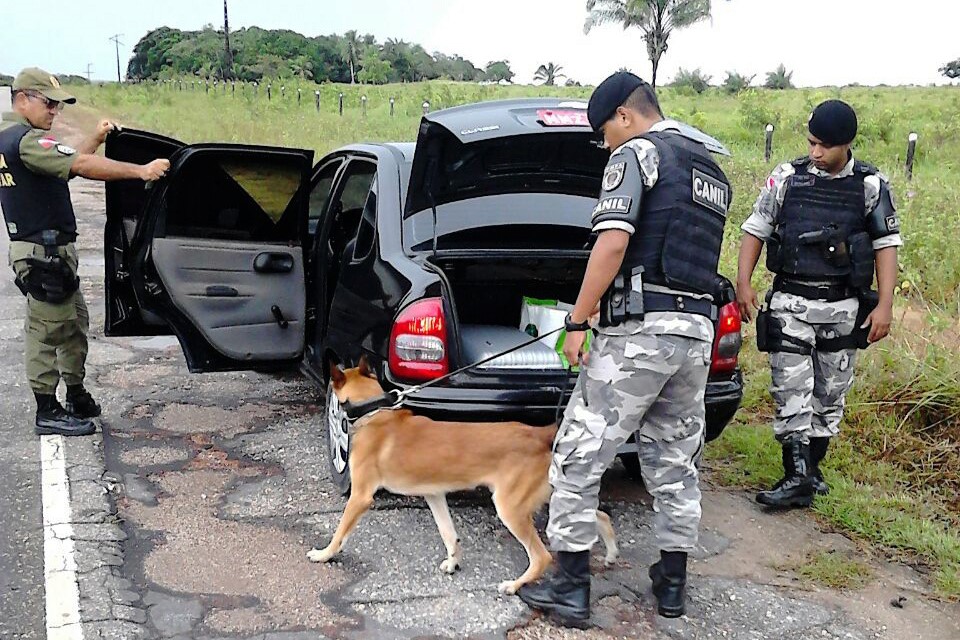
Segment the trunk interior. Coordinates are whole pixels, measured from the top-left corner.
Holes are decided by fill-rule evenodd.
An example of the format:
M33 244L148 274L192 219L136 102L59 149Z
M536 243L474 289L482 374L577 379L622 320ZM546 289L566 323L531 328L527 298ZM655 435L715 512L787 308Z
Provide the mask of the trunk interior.
M458 367L516 346L561 324L565 311L549 311L550 322L535 322L525 316L525 325L520 325L526 298L558 301L572 305L579 291L588 259L588 251L488 251L438 256L429 261L446 275L456 313L459 342ZM492 370L544 371L553 370L561 371L565 368L555 346L559 335L555 334L478 368ZM537 325L537 334L530 325Z

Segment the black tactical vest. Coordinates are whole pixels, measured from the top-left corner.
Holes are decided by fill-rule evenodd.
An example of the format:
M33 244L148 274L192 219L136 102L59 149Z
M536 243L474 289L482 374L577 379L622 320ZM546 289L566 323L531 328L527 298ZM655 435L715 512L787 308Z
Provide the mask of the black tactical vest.
M15 124L0 130L0 153L7 168L0 168L0 202L11 240L27 240L39 242L39 233L44 230L55 230L67 236L76 237L76 220L70 197L67 181L54 177L37 174L27 168L21 160L19 151L21 139L32 129L26 124Z
M716 287L718 265L726 216L732 197L732 189L725 175L702 144L673 132L654 132L641 136L654 144L659 154L658 181L643 197L639 225L631 238L624 261L627 267L644 266L643 282L701 294L713 294Z
M788 178L784 200L780 210L772 243L768 247L768 268L775 273L800 280L816 280L844 282L850 279L854 260L867 260L868 272L872 266L873 254L866 228L864 182L865 176L876 173L876 169L860 161L855 162L853 174L843 178L828 179L808 173L808 158L801 158L791 163L797 172Z

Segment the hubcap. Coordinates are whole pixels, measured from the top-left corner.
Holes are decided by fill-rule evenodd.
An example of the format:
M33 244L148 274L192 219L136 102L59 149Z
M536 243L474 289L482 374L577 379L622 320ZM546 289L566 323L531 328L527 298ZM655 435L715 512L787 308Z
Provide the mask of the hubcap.
M329 435L330 456L335 470L339 473L344 473L346 469L349 455L349 422L346 414L331 387L327 395L327 420Z

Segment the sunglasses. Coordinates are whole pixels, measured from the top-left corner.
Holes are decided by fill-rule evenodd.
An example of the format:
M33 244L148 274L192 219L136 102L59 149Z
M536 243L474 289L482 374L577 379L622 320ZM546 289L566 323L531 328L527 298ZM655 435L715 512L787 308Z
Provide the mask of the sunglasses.
M52 100L41 94L33 92L24 92L27 97L36 99L43 102L45 106L48 110L54 110L59 113L63 111L64 103L54 100Z

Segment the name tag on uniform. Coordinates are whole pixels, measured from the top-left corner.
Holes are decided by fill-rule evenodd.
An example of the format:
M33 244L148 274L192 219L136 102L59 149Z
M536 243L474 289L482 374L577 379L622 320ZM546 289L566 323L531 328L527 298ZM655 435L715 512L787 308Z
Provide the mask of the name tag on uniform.
M714 211L725 217L729 206L729 186L695 168L692 171L692 198L694 202Z
M788 182L788 187L810 187L814 185L816 181L816 177L809 174L802 175L791 175Z
M601 199L593 209L592 218L600 214L609 213L629 213L633 198L625 196L612 196Z

